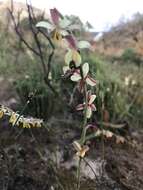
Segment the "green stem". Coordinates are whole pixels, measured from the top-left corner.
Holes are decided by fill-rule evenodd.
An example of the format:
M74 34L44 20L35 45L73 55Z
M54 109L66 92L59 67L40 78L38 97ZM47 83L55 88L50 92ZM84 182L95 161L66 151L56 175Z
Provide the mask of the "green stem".
M80 157L79 159L77 171L77 190L81 189L80 188L80 169L82 158Z
M101 125L102 135L102 158L104 161L105 153L104 140L104 136L103 131L104 127L103 129L103 123L101 123L100 127ZM103 116L104 106L104 102L102 100L102 106L101 117L101 121L103 121Z
M83 121L82 128L81 141L80 139L82 146L84 144L86 135L86 131L87 119L87 115L86 117L88 104L87 91L87 87L85 83L84 90L84 97L85 105L84 112L84 116Z
M82 127L82 132L80 142L81 145L83 145L85 141L86 135L86 131L87 119L87 115L86 117L87 113L88 102L87 91L87 86L85 82L83 92L85 105L84 110L84 115ZM77 173L77 177L78 181L77 186L77 190L81 189L80 188L80 167L82 159L81 156L79 159ZM80 67L80 71L82 78L83 81L84 79L83 74L82 67Z
M105 154L105 150L104 139L103 128L104 130L103 125L103 124L102 122L100 126L101 128L102 134L101 138L102 148L102 161L103 159L102 167L101 176L103 177L104 170L104 166ZM104 104L104 97L102 97L102 103L101 116L101 120L103 123L103 118Z
M87 118L86 114L87 114L88 101L87 92L87 86L85 81L83 92L85 105L84 110L84 115L82 127L82 132L80 141L81 145L83 145L85 141L86 134L86 130ZM80 68L80 73L83 81L84 81L83 70L82 69L82 65Z

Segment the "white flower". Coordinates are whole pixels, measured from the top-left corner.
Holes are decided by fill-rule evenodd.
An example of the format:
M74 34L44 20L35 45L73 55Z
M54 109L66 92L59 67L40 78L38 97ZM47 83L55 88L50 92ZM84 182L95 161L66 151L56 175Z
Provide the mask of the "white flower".
M76 155L82 158L84 157L86 153L89 149L90 148L86 145L82 146L76 141L74 141L73 144L74 147L77 152Z
M93 103L96 97L96 95L91 95L90 91L88 91L88 97L87 95L88 101L86 113L86 117L89 119L91 117L92 113L92 111L96 111L96 108L94 104ZM85 102L82 104L80 104L75 108L79 111L84 109L86 105Z
M88 85L93 86L97 85L96 84L96 81L88 75L89 69L89 65L88 63L84 63L82 66L82 72L83 76L82 78L81 73L79 69L75 71L71 77L71 80L76 82L80 82L80 90L82 90L85 83L85 81Z

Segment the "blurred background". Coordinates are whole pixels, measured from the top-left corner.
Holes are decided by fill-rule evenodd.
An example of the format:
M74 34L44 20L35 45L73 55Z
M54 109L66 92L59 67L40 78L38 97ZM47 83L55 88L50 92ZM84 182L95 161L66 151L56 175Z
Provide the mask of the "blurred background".
M80 26L80 30L74 32L79 40L88 40L91 44L91 51L86 50L82 52L83 60L89 62L91 75L97 79L97 88L92 90L97 94L96 104L97 110L94 114L90 122L100 127L101 122L107 125L103 127L112 127L111 131L128 139L135 150L130 150L129 145L116 147L114 142L108 144L105 139L107 149L106 153L107 170L110 180L109 190L115 189L111 184L113 183L117 189L142 190L143 184L142 178L143 172L143 168L139 166L142 161L143 154L139 145L142 141L143 134L142 130L143 124L143 0L124 0L116 1L112 0L104 1L88 0L90 1L74 0L70 1L62 0L32 0L27 2L33 5L33 10L35 18L33 24L33 28L39 20L45 20L49 18L49 9L55 7L64 15ZM31 184L30 189L47 189L52 190L61 189L61 183L67 190L72 189L75 178L72 179L69 171L58 170L61 166L57 160L57 168L53 169L53 165L42 166L43 161L38 160L39 150L32 149L38 145L45 155L44 159L50 157L53 161L55 154L51 154L52 151L58 150L56 154L65 161L71 158L68 152L69 147L75 138L79 138L80 130L80 123L82 120L82 114L76 112L75 107L80 101L81 96L77 93L72 102L71 102L75 84L69 80L65 80L61 77L65 51L60 49L56 50L52 62L52 69L51 74L53 79L51 83L58 93L59 96L55 96L51 89L47 87L43 78L43 72L40 58L25 45L27 43L31 47L37 51L37 47L29 21L25 0L6 0L0 1L0 104L7 106L16 111L20 111L26 103L30 94L36 91L36 94L23 114L43 119L47 128L40 130L35 129L34 134L38 140L38 144L33 136L28 135L27 131L21 132L19 128L15 130L10 128L10 132L5 120L0 124L1 128L1 133L0 144L10 157L10 164L16 168L11 168L9 187L8 190L16 188L19 189L25 184ZM49 42L39 33L39 38L45 62L51 52ZM98 140L92 144L93 146L92 157L101 158L102 152ZM94 189L89 186L94 184L88 180L83 186L87 185L89 190ZM123 131L115 128L119 125L124 125ZM67 168L75 172L75 168L70 169L71 161L69 161ZM106 188L100 186L99 189L108 190L108 186L104 184ZM0 172L1 178L4 179L5 173ZM8 182L3 179L0 184ZM15 22L17 25L18 31L15 30ZM0 167L1 172L7 170ZM31 168L25 171L24 167ZM37 174L37 169L40 175L37 178ZM48 184L44 183L49 178ZM99 147L95 149L94 145ZM13 19L10 11L12 11ZM136 141L132 141L135 137ZM13 136L10 135L13 131ZM26 159L31 160L26 162ZM53 177L58 175L58 178ZM113 181L118 183L114 184ZM20 141L12 140L15 139Z

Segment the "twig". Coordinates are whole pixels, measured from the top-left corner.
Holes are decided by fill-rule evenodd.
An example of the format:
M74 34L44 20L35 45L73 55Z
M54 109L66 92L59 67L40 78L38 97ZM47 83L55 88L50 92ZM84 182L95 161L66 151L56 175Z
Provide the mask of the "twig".
M85 163L86 163L93 173L97 182L99 182L99 180L95 172L92 167L89 163L84 157L83 160Z
M44 78L45 81L47 85L51 88L53 92L57 95L56 91L53 89L51 85L49 80L49 76L51 69L51 65L52 59L54 55L55 46L54 45L51 40L42 30L38 28L38 31L43 34L43 35L48 41L49 42L52 49L52 51L48 58L47 68L46 69L46 64L44 60L43 52L42 51L40 42L38 36L38 32L35 32L35 28L34 30L33 25L35 26L36 20L32 6L33 5L28 5L28 2L26 1L29 17L29 22L31 29L32 32L39 51L40 57L42 64L44 72L45 77ZM35 24L34 22L35 19Z
M36 45L38 49L39 53L39 57L40 57L43 68L44 75L47 71L46 72L46 68L45 63L42 50L41 47L41 45L36 32L35 33L35 29L33 27L34 22L33 24L33 18L32 18L30 6L28 4L26 0L26 2L28 12L29 22L30 28L34 37L34 39L36 43Z
M39 54L34 48L30 46L28 42L24 39L19 29L19 25L18 27L19 24L16 23L15 18L12 11L8 8L8 10L12 19L14 26L14 28L20 40L25 44L28 49L32 51L32 52L38 56L39 56Z
M33 35L37 48L37 50L32 47L25 39L20 31L19 22L19 18L17 24L13 13L13 9L8 9L9 12L13 22L16 33L21 41L25 44L27 48L40 58L43 70L44 75L43 79L44 79L46 85L51 89L53 93L57 96L58 94L54 88L51 84L49 80L49 75L51 67L50 68L51 63L54 53L55 48L51 40L41 29L37 29L35 26L36 22L36 20L32 6L28 5L28 2L26 1L27 8L28 12L28 16L29 20L30 29ZM46 64L44 56L42 50L40 41L38 37L38 32L42 33L44 37L48 40L50 44L52 49L52 53L49 56L47 66L46 68Z

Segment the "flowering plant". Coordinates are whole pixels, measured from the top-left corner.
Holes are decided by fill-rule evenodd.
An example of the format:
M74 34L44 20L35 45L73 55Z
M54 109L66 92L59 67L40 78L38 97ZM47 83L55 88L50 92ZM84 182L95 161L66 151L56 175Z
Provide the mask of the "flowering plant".
M65 76L68 72L69 73L68 77L74 82L77 82L78 88L83 97L84 101L82 104L77 105L76 110L83 110L83 124L81 130L82 130L81 137L78 141L74 141L73 144L74 147L77 152L77 154L76 154L79 158L79 164L89 149L89 148L86 144L86 134L88 122L88 119L90 119L92 115L92 111L96 111L96 106L95 108L94 101L97 95L93 94L92 94L91 90L88 90L89 86L94 87L96 84L96 80L89 76L89 64L87 63L82 64L82 58L80 52L80 50L87 48L90 49L90 43L86 41L78 41L74 35L72 34L72 30L70 30L71 25L70 20L69 20L61 15L57 9L52 9L50 10L51 20L47 21L48 22L43 21L39 22L36 26L46 28L48 31L48 33L52 34L52 39L53 37L54 42L60 42L60 43L64 40L65 44L67 44L63 47L66 48L65 60L65 64L63 66L63 71ZM79 184L78 182L77 189L79 189ZM80 168L80 163L79 165L79 170ZM78 178L79 180L79 176L78 174ZM73 26L72 29L74 28Z

